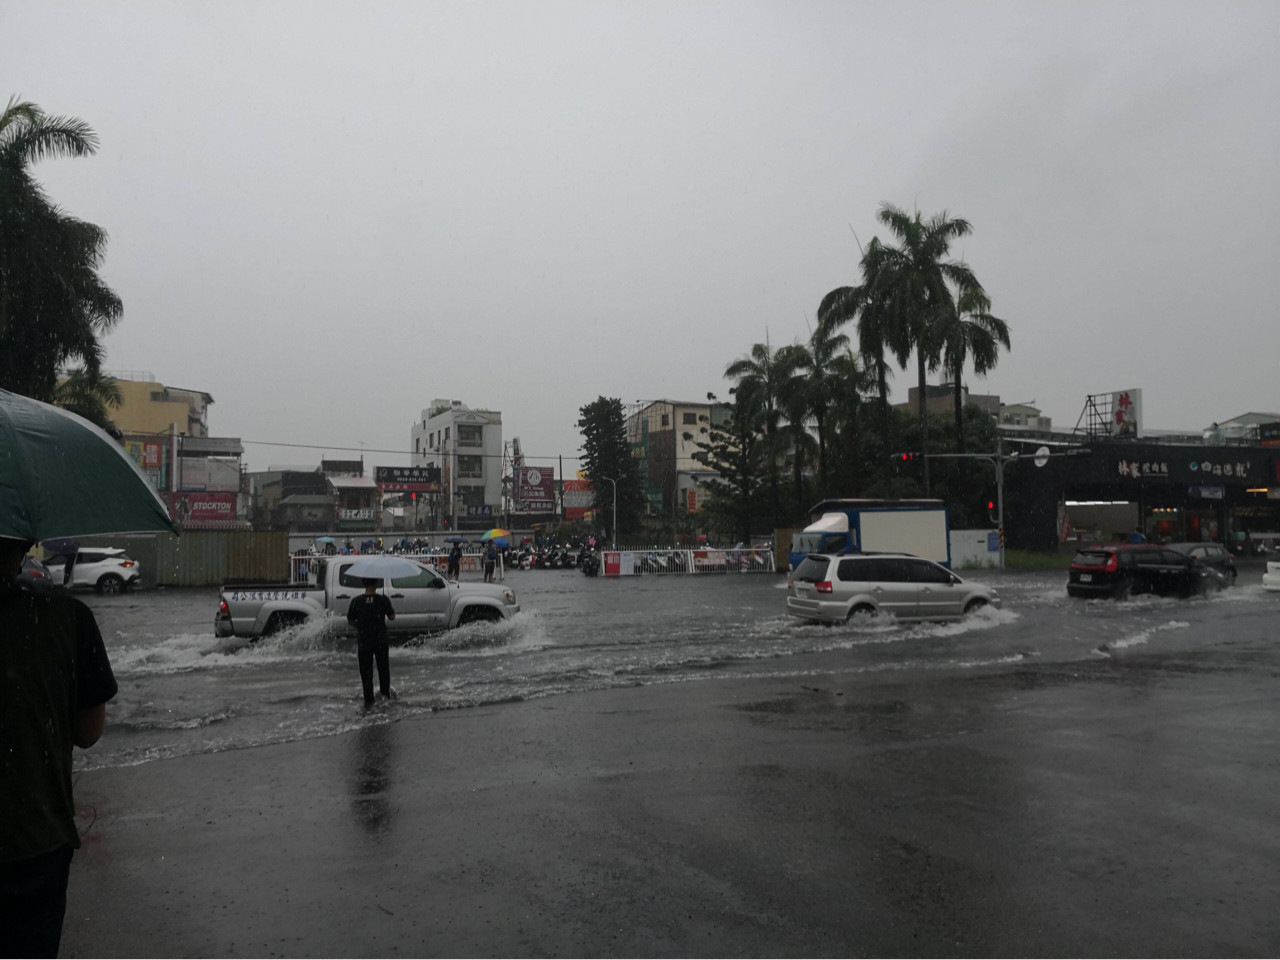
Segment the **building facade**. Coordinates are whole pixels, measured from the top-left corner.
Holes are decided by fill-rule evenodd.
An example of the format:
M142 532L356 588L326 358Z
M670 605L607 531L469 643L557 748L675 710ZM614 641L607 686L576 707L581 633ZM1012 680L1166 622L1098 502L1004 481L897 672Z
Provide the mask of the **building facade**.
M470 408L459 400L436 399L424 410L411 429L411 465L419 467L434 466L441 470L441 512L451 529L492 527L502 512L502 483L503 445L501 412Z

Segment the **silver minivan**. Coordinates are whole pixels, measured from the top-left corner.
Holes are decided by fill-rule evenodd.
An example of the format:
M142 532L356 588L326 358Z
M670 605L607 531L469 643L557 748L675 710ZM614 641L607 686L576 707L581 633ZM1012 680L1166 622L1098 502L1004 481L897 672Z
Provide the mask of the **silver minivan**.
M808 554L792 575L788 583L787 613L800 618L824 623L843 622L856 615L890 614L899 621L923 620L938 621L958 619L984 606L1001 607L1001 602L995 590L981 583L966 580L934 561L907 554Z

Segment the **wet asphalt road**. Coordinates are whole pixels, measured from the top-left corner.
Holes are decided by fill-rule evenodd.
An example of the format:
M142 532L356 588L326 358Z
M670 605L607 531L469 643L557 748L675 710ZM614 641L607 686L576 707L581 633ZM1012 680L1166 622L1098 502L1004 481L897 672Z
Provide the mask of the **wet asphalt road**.
M1031 586L1020 618L992 624L977 646L989 653L960 667L954 638L939 633L870 640L769 658L767 671L733 663L685 671L673 682L578 691L423 715L382 713L347 733L84 771L77 786L86 844L73 869L65 955L611 955L1271 956L1280 951L1279 603L1245 581L1238 595L1190 604L1154 600L1126 607L1069 606ZM1057 621L1063 636L1056 647L1039 632Z

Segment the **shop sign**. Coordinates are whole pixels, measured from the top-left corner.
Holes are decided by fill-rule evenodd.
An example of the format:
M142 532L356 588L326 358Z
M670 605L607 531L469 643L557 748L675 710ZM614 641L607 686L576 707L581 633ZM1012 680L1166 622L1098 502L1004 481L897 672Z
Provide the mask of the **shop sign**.
M488 504L481 504L477 505L466 505L466 517L492 517L494 509L492 505Z
M1276 423L1260 424L1258 428L1259 439L1262 446L1267 447L1271 447L1280 446L1280 422Z
M161 443L156 441L138 441L130 440L125 443L127 453L142 469L157 468L161 467Z
M1226 479L1244 481L1251 479L1252 470L1250 461L1233 460L1229 461L1194 460L1174 463L1172 471L1169 460L1142 460L1125 458L1116 462L1116 472L1121 478L1142 480L1147 479L1184 481L1188 479L1194 481L1200 479Z
M515 497L518 512L529 513L547 513L554 512L555 488L554 469L549 467L519 467L515 474Z
M401 492L438 493L441 489L441 472L439 466L430 465L414 467L382 466L375 467L375 482L381 492Z
M373 518L373 509L369 507L364 508L340 508L338 511L338 519L341 521L371 521Z

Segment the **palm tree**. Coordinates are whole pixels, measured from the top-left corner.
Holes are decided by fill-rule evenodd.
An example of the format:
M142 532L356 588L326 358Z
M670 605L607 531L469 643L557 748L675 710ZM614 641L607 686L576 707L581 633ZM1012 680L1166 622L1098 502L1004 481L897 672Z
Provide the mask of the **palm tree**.
M966 361L972 359L975 375L983 376L995 367L1001 344L1007 351L1010 347L1009 329L1007 323L989 313L990 300L981 289L969 287L961 290L956 302L956 310L945 320L940 332L944 368L951 373L953 382L956 437L956 452L965 452L962 409L962 375Z
M806 426L811 412L814 389L812 374L815 363L807 345L794 343L778 350L775 356L775 362L780 373L779 406L788 423L788 434L793 460L793 476L796 516L803 516L805 510L802 475L804 463L814 455L814 444Z
M11 98L0 117L0 386L44 400L56 400L60 372L71 361L79 362L91 381L99 379L102 354L99 338L118 321L122 308L119 298L103 283L97 272L105 252L106 234L96 226L67 215L50 202L29 172L29 165L46 157L85 156L97 151L97 136L82 120L46 116L36 105Z
M889 478L890 466L887 456L889 447L890 413L888 398L888 379L892 376L889 361L891 356L904 357L909 351L908 340L899 325L889 300L888 272L885 266L889 256L889 250L874 236L863 252L860 263L861 285L837 288L823 297L818 312L819 326L831 333L846 323L856 320L859 352L871 366L878 387L879 411L884 459L881 468L886 484Z
M733 362L725 369L724 376L735 381L735 393L749 393L762 431L765 435L766 468L770 486L771 506L775 520L780 512L780 502L777 467L780 410L778 400L785 373L777 361L777 353L766 343L755 343L748 355Z
M896 236L899 245L887 248L883 269L884 293L896 327L905 334L905 339L898 342L899 349L909 346L915 352L918 378L918 408L926 497L930 491L927 433L926 372L937 368L941 360L940 329L956 311L954 291L983 290L971 270L963 261L948 259L951 243L969 234L972 229L968 221L949 217L945 211L925 221L918 211L912 215L890 204L883 204L877 216ZM906 353L898 352L900 364Z
M862 361L862 357L847 345L829 361L827 368L829 378L836 385L828 412L833 422L832 436L843 437L843 449L848 469L846 496L858 496L862 490L858 474L861 449L861 420L863 397L876 386L874 371ZM822 496L830 496L829 488L824 485Z

